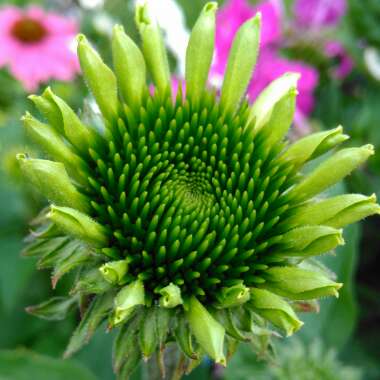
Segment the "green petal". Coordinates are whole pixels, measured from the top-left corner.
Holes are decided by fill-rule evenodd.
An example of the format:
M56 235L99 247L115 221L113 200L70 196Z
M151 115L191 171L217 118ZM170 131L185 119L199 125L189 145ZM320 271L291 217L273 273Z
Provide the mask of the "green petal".
M186 92L189 98L194 102L199 101L203 92L208 79L208 75L213 56L215 40L215 15L217 8L217 2L209 2L204 7L195 25L192 30L186 52Z
M118 284L122 283L124 277L128 270L128 264L127 260L117 260L119 261L114 261L103 264L99 269L105 280L112 284Z
M329 296L334 296L338 297L338 291L342 286L342 284L333 282L323 274L319 272L293 267L274 267L268 269L265 273L266 282L261 286L264 288L274 293L287 298L295 300L305 300Z
M322 163L312 172L308 175L297 185L292 189L292 193L302 199L308 199L320 193L328 188L338 182L353 171L357 167L366 161L368 157L374 154L374 149L372 145L368 144L359 148L346 148L336 153Z
M221 92L220 104L224 112L233 112L236 108L244 95L247 88L248 84L251 79L253 70L256 63L260 38L261 15L259 12L255 17L245 22L239 29L234 38L228 60Z
M77 37L78 43L78 55L82 71L86 81L104 117L109 120L117 119L118 107L117 84L115 75L109 67L105 65L98 53L90 46L85 36L80 35Z
M303 323L300 321L290 305L280 297L264 289L251 289L251 299L246 305L252 310L269 321L274 325L286 331L288 337L302 327Z
M173 308L183 303L182 297L181 296L181 292L180 288L176 285L172 283L169 284L169 285L161 289L159 292L162 296L159 301L161 307L168 308Z
M45 195L48 200L58 205L72 207L84 212L88 211L90 207L87 197L80 193L72 183L63 164L59 162L37 159L29 159L25 154L19 154L17 157L24 175L41 193Z
M105 228L87 215L77 210L67 207L61 207L52 205L48 214L47 217L59 227L69 234L96 247L102 247L107 245L108 240Z
M150 16L148 8L148 3L137 4L135 17L136 23L142 39L142 48L146 63L151 74L154 82L161 93L165 93L170 87L170 75L168 59L161 31L155 20Z
M188 310L185 311L191 330L203 350L213 359L218 363L226 366L226 360L223 351L223 347L225 330L211 315L207 310L195 297L191 297L188 303Z
M143 94L146 88L146 67L144 58L140 50L133 40L126 35L122 26L116 25L113 30L112 43L113 62L121 93L127 104L138 110L142 101Z

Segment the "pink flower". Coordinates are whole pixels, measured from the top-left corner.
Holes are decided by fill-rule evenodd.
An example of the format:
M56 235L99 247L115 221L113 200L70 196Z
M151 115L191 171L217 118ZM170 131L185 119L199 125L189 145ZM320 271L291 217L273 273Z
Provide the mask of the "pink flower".
M13 6L6 6L0 9L0 66L9 66L11 74L22 83L27 91L35 91L40 83L53 79L68 81L73 79L79 68L76 54L70 50L70 45L78 31L76 22L54 13L45 11L41 8L34 6L24 10Z
M346 0L296 0L294 7L294 15L299 26L317 28L321 26L333 26L337 24L346 11Z
M325 45L325 54L329 57L337 59L338 65L334 68L333 73L338 79L343 79L349 74L350 74L354 66L354 63L350 56L347 53L345 48L340 42L336 41L328 41Z

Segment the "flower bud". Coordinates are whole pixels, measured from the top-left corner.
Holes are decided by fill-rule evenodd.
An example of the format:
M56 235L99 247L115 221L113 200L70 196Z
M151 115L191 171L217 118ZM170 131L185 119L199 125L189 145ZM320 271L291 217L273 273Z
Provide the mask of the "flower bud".
M144 58L140 50L130 37L126 35L122 26L116 25L113 30L112 41L113 62L114 64L115 72L119 82L119 88L124 99L129 105L138 109L141 104L144 91L146 87L146 68Z
M159 301L160 306L162 307L169 308L173 308L183 303L180 289L176 284L170 283L169 285L161 289L159 292L162 296Z
M188 310L184 311L189 322L190 328L201 347L215 362L226 366L226 360L223 351L223 347L225 330L211 315L207 310L195 297L191 297L188 303Z
M164 93L169 89L170 83L170 75L168 59L161 31L155 20L150 16L148 8L148 3L137 4L135 17L136 23L142 39L142 48L145 60L147 64L149 71L152 76L154 82L160 92Z
M105 280L112 284L116 285L117 284L121 284L124 278L124 277L128 270L128 264L127 260L121 260L117 261L114 261L103 264L99 269Z
M35 159L29 159L25 154L19 154L17 157L21 168L24 174L32 184L52 202L61 206L69 206L85 212L89 210L89 203L87 198L78 191L71 181L66 171L65 166L61 163L47 160Z
M315 133L304 137L298 140L289 147L282 157L293 162L298 166L323 154L346 140L350 137L342 133L343 129L341 126L331 130Z
M266 282L261 286L264 288L274 293L287 298L295 300L305 300L329 296L334 296L338 297L338 291L342 286L342 284L334 282L320 272L308 270L296 267L272 267L267 270L265 274Z
M115 310L112 323L115 325L119 324L127 318L133 311L136 306L145 304L145 296L144 285L140 280L136 280L122 288L117 294L115 300Z
M376 202L376 198L375 194L369 197L359 194L344 194L317 202L307 204L299 207L295 210L293 215L288 218L286 222L292 224L296 223L301 224L313 225L320 224L326 225L337 228L340 228L360 220L370 215L376 214L380 214L380 207Z
M303 226L298 228L295 228L284 234L281 242L285 249L284 254L291 256L301 256L303 257L312 256L327 252L333 249L338 245L344 244L344 242L341 230L326 226Z
M224 112L235 111L244 94L251 79L253 70L256 63L260 38L261 16L259 12L255 17L245 22L239 29L233 41L228 60L221 92L220 105Z
M237 306L247 302L250 296L248 288L241 283L230 287L226 287L222 288L217 296L218 307L224 308L228 308Z
M280 297L264 289L252 288L251 291L251 298L247 305L251 310L268 320L274 325L284 330L289 337L291 335L300 328L303 324L297 317L291 306L284 300Z
M254 130L258 131L265 127L270 135L273 143L281 139L287 132L291 124L293 118L295 107L295 101L297 93L297 82L300 76L298 73L286 73L269 84L258 97L251 108L247 123L253 122Z
M217 8L217 2L208 2L204 7L195 25L192 30L186 52L186 91L190 99L195 102L199 102L200 99L208 79L208 75L214 52L215 36L215 15Z
M349 174L357 167L366 161L368 157L374 154L374 149L372 145L368 144L359 148L348 148L340 150L322 163L313 171L308 175L297 185L290 191L301 199L310 198L325 190L342 179Z
M59 227L69 234L86 242L95 247L102 247L106 245L108 241L107 234L105 228L97 222L92 219L87 215L77 210L67 207L60 207L52 205L48 214L47 217Z
M105 65L98 53L90 46L85 36L80 35L77 37L78 43L78 55L81 67L87 84L92 92L95 99L104 117L109 120L117 119L118 107L117 85L116 77L107 65Z

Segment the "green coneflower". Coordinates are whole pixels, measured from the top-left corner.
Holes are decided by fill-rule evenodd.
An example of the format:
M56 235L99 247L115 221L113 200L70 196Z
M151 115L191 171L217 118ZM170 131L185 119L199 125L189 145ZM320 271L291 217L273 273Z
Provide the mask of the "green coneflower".
M114 369L122 377L127 376L142 359L156 355L163 365L165 346L177 344L183 353L181 368L188 371L199 363L205 353L223 366L239 341L267 341L268 323L290 335L302 325L295 312L297 303L336 294L341 286L308 259L331 250L343 242L342 227L380 210L374 196L348 194L326 199L316 198L320 193L343 178L374 153L372 145L336 151L311 172L303 173L301 167L348 139L341 128L313 134L290 145L285 139L295 109L297 74L286 74L269 85L251 107L243 98L256 61L260 27L260 14L242 25L233 43L220 96L206 86L214 45L216 3L207 3L191 34L186 56L186 95L180 89L174 100L171 93L169 66L160 30L149 15L145 4L137 7L136 20L142 39L142 52L118 25L114 28L112 42L114 73L91 47L84 36L78 36L78 53L83 74L103 116L103 126L80 119L66 103L49 89L32 99L48 123L43 123L28 114L23 118L26 128L34 139L55 161L33 159L24 154L18 156L24 174L52 203L39 217L24 255L38 257L39 268L53 268L52 286L67 272L76 271L71 293L28 309L31 313L50 319L64 318L68 311L79 304L84 315L67 348L66 355L71 355L87 342L99 325L106 321L108 328L120 328L114 347ZM147 71L154 82L154 94L150 94L147 84Z

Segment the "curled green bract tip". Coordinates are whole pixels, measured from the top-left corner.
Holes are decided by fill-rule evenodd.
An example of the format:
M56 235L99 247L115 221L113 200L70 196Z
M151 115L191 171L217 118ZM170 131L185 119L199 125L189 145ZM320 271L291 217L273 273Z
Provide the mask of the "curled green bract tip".
M233 42L220 93L209 87L208 75L214 52L216 2L205 4L191 34L186 53L185 84L172 91L168 58L162 33L146 3L137 5L135 19L142 42L141 50L120 25L114 26L111 43L113 68L108 67L83 35L78 36L78 55L84 79L101 112L86 109L80 115L48 87L41 96L31 95L30 99L43 116L43 122L28 113L22 118L26 131L48 158L41 160L20 153L17 157L23 174L51 203L34 221L23 256L36 258L38 269L51 268L53 288L63 275L75 273L67 279L72 282L68 294L29 308L30 313L51 320L60 320L79 305L81 318L64 355L70 356L84 346L100 326L117 330L113 351L113 367L119 378L127 378L142 360L157 358L164 372L168 345L179 348L183 364L178 369L189 373L206 355L224 366L240 342L250 342L261 356L269 350L271 337L278 336L277 329L290 336L303 326L296 312L315 312L319 310L317 299L328 296L338 296L342 285L316 258L344 244L343 227L380 212L375 195L344 194L328 197L324 192L365 162L374 152L372 145L338 149L348 138L341 127L311 134L291 143L286 137L294 116L299 73L287 73L269 84L251 106L244 96L254 68L259 48L261 16L257 15L240 26Z

